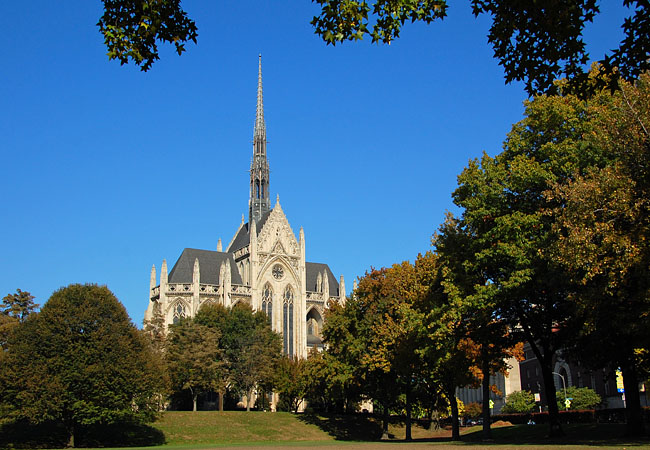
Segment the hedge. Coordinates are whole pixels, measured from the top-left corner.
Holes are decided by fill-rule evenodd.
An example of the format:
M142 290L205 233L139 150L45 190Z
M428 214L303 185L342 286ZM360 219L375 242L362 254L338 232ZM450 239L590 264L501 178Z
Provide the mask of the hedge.
M617 408L615 409L591 410L579 410L559 411L559 419L561 423L625 423L625 408ZM498 414L492 416L492 421L502 420L510 422L514 424L527 424L531 419L537 424L548 423L548 412L534 412L532 413L506 414ZM644 422L650 423L650 407L642 407L642 415Z

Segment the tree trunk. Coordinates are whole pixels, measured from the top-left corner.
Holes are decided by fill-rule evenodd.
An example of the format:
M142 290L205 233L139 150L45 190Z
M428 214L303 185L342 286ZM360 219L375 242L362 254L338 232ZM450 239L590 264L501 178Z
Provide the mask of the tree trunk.
M551 437L563 436L564 434L559 421L559 413L557 403L556 390L551 367L551 358L542 359L538 357L541 367L544 384L544 388L548 407L549 419L549 433Z
M412 441L411 416L411 387L410 382L407 383L406 392L406 426L405 441Z
M246 405L246 411L249 412L250 410L250 406L252 398L252 395L253 389L249 389L247 392Z
M381 439L384 440L388 440L389 438L388 430L390 417L388 402L384 402L386 403L383 403L383 422L382 435Z
M638 389L638 377L636 369L632 362L628 366L622 367L622 371L625 395L626 421L626 434L630 436L639 436L644 434L644 425L642 419L639 390Z
M482 395L483 401L482 405L483 427L482 431L484 440L491 439L491 412L489 407L490 395L490 367L488 358L484 358L482 365L482 372L483 376L482 385Z
M197 410L197 403L198 393L194 393L193 391L192 395L193 401L193 412L196 412Z
M219 411L223 411L224 405L224 392L222 389L218 394L219 398L218 403L218 407Z
M68 442L66 446L68 448L75 448L76 444L75 439L76 426L75 426L74 422L70 422L66 427L67 428L68 436Z
M452 417L452 440L456 441L461 439L460 438L459 420L458 413L458 406L455 394L455 389L452 388L448 393L447 396L450 404Z

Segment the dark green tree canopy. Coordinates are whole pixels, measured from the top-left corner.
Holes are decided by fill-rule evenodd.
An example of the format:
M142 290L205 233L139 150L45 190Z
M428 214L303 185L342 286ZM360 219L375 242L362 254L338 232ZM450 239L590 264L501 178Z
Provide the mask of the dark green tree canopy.
M122 65L131 60L144 71L148 71L154 61L159 59L157 42L174 44L178 55L185 51L184 43L191 40L196 44L197 28L195 23L182 8L179 0L103 0L104 6L104 13L97 24L104 37L105 44L108 49L109 60L118 59Z
M556 79L566 78L570 81L562 89L585 96L590 96L605 85L616 90L618 77L629 80L638 78L641 73L650 68L650 12L647 0L621 0L634 11L622 25L626 37L618 44L611 42L612 53L599 58L600 74L590 81L585 65L589 59L582 35L585 27L600 11L596 0L469 0L475 15L486 14L493 18L487 41L492 45L495 57L504 69L506 82L523 81L529 95L557 93ZM173 43L179 55L185 50L184 44L189 41L197 42L197 27L180 5L180 0L104 0L104 13L98 23L108 49L109 59L117 59L123 64L131 60L146 72L158 57L157 42ZM316 32L329 45L371 36L372 42L389 43L399 37L401 29L408 23L421 22L428 24L447 15L449 5L446 0L311 0L320 6L321 12L310 21Z
M191 393L194 411L197 411L197 399L199 394L210 390L222 392L226 382L226 373L223 352L219 345L220 332L215 328L202 325L190 319L185 319L178 324L171 326L167 341L165 357L173 389L180 391L187 389Z
M494 51L494 55L504 69L506 82L523 81L529 95L558 92L554 81L564 77L570 81L565 90L587 96L606 85L613 89L617 88L617 78L636 79L644 71L650 69L650 12L646 0L623 0L624 5L632 8L634 12L622 25L626 38L616 47L612 41L613 52L599 59L601 70L596 83L590 82L585 66L589 58L582 35L586 24L592 21L600 11L596 0L470 0L475 15L488 14L493 21L487 38ZM420 21L428 24L447 15L448 1L418 0L377 0L369 2L356 0L312 0L320 5L322 12L311 20L316 32L328 44L361 39L366 35L371 36L373 42L389 43L399 37L400 30L406 23Z
M74 433L79 425L145 422L153 419L158 406L155 396L161 389L161 370L152 354L148 340L131 322L124 307L106 286L76 284L63 288L53 294L38 314L32 315L11 334L8 351L4 354L0 374L0 409L5 420L23 419L35 423L58 421L66 425L74 446Z
M0 307L1 314L8 316L17 320L20 322L24 322L29 314L35 311L40 306L33 301L34 297L29 292L18 289L15 294L7 294L2 300Z

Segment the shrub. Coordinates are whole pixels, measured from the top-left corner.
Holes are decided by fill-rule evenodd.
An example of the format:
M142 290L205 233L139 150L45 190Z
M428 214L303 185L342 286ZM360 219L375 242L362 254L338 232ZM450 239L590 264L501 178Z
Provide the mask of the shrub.
M569 408L571 410L580 410L595 409L602 401L600 396L592 389L586 387L580 388L575 386L571 386L566 389L566 397L572 399ZM560 411L565 410L564 397L564 390L559 390L556 395L558 407Z
M535 406L535 401L534 396L531 392L527 391L516 391L509 394L506 398L506 403L503 407L501 411L506 414L511 413L527 413L532 411Z
M482 412L482 403L473 402L466 405L465 408L464 416L470 418L476 418L481 416Z

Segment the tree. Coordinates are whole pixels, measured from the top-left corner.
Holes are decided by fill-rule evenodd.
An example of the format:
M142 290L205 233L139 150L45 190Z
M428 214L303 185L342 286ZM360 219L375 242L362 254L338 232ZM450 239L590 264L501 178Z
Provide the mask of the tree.
M569 409L572 410L581 410L594 409L601 403L602 399L594 390L587 387L579 388L575 386L570 386L566 388L566 395L567 399L571 399ZM557 395L558 401L557 401L559 409L565 409L564 391L558 391Z
M226 308L220 305L206 305L201 308L193 320L197 323L218 330L221 336L219 345L223 349L227 372L227 377L230 388L246 396L247 402L246 407L249 412L255 388L259 386L271 386L274 374L273 369L281 355L281 338L279 334L272 331L266 315L260 311L254 312L250 306L240 303L230 308Z
M510 329L529 342L532 350L540 363L549 409L549 423L552 434L561 434L552 372L554 356L576 329L568 325L575 312L575 304L568 298L574 287L565 268L549 251L557 240L553 225L557 219L559 201L549 201L545 194L554 183L565 185L578 174L586 172L589 167L603 166L608 158L602 147L583 138L594 131L588 103L568 95L563 97L539 97L526 104L525 119L514 125L505 142L503 152L494 158L484 155L480 161L473 159L459 177L459 186L453 194L454 202L463 209L460 226L472 239L472 256L469 260L484 276L482 285L476 284L476 291L491 295L496 315L507 323ZM608 101L605 93L591 99L594 105Z
M15 294L8 294L2 299L2 303L0 307L0 350L6 349L8 345L9 335L14 328L19 324L24 322L30 314L31 314L40 306L33 301L34 297L29 292L18 289Z
M509 414L510 413L528 413L534 410L535 404L534 396L531 392L523 390L525 391L515 391L509 394L506 398L506 402L501 411L503 413Z
M388 269L373 269L360 279L353 296L346 301L345 305L333 304L326 316L326 321L323 330L323 341L332 360L341 372L331 380L337 384L346 408L351 409L352 404L359 400L362 394L381 403L384 414L383 421L383 434L387 438L390 409L400 394L400 389L396 382L396 375L393 370L394 366L385 360L380 360L374 351L370 350L373 340L377 341L373 349L382 343L376 339L376 326L382 322L390 304L386 291L385 277Z
M12 318L18 320L21 324L25 321L27 317L37 309L39 305L33 302L34 297L29 292L18 289L15 294L7 294L2 300L2 308L1 313Z
M485 439L489 439L491 435L490 407L487 401L490 397L490 392L498 393L496 387L490 384L490 376L499 373L506 375L509 368L507 360L513 357L522 358L523 346L510 331L509 323L497 314L498 290L494 284L489 282L489 276L483 264L477 264L476 254L480 251L480 238L458 218L448 214L445 221L432 240L443 266L445 292L456 299L455 303L466 325L466 350L471 353L473 364L470 368L476 379L481 383L483 403L483 434Z
M598 86L588 82L588 73L583 69L589 58L582 35L585 24L593 21L599 10L595 0L548 0L543 2L511 0L470 0L475 16L486 14L493 18L488 38L500 65L504 67L506 82L523 81L529 95L558 93L554 80L565 77L570 81L568 89L587 97L606 85L616 90L618 77L629 80L635 79L650 66L647 56L650 50L650 9L644 0L623 0L624 5L635 8L634 14L625 20L623 27L625 38L611 55L606 55L599 61L601 69ZM311 22L317 32L328 45L370 36L373 42L389 43L397 38L406 22L423 22L428 24L447 15L448 3L444 0L376 0L372 2L353 0L312 0L320 5L321 11Z
M595 0L548 0L543 2L511 0L470 0L474 15L487 14L493 19L488 38L500 65L504 68L506 83L522 80L529 95L558 93L558 89L554 81L565 76L570 82L564 89L585 97L590 96L605 86L617 90L617 79L634 80L644 71L650 69L650 9L644 0L623 0L624 5L635 9L622 26L626 36L618 47L599 61L601 69L596 84L588 81L588 73L583 69L589 58L582 36L585 24L590 23L600 11ZM122 65L131 60L146 72L158 58L157 41L173 43L179 55L185 50L184 44L190 40L196 43L197 27L180 5L180 0L104 0L104 13L98 24L108 50L109 59L119 59ZM402 28L408 22L429 23L446 18L448 6L447 0L311 0L320 5L321 12L310 21L316 32L328 45L370 36L373 42L389 43L398 38Z
M424 315L422 321L421 352L425 367L424 372L429 379L439 386L442 395L449 406L452 419L452 440L460 440L459 420L460 414L455 393L457 387L473 384L473 376L470 369L473 363L473 342L467 338L467 322L464 315L464 310L460 307L461 297L453 294L444 283L445 268L439 255L428 251L425 255L418 255L415 265L418 281L423 288L416 308Z
M122 65L131 60L144 71L149 70L154 61L159 59L157 41L173 44L179 56L185 51L185 43L190 40L196 43L197 33L197 28L194 21L190 19L180 5L180 0L102 0L104 5L104 13L97 24L104 37L104 42L108 49L109 60L118 59Z
M570 182L563 184L556 183L545 195L558 205L555 211L558 217L555 227L558 242L549 252L561 262L574 283L571 298L576 305L575 324L581 332L572 342L574 353L579 354L582 361L593 368L609 366L621 368L623 372L628 420L628 432L632 434L643 433L638 383L648 372L647 357L650 346L650 333L647 326L647 318L650 314L650 282L647 276L647 269L650 264L650 156L648 150L650 143L650 75L644 74L635 85L622 84L622 89L607 101L593 105L593 131L586 135L587 140L603 147L608 157L607 164L596 166L583 173L577 173Z
M226 382L222 368L224 367L223 352L219 346L219 332L215 329L196 323L190 319L186 319L170 327L170 334L167 339L166 350L166 361L172 385L177 390L189 390L192 397L193 411L197 411L197 399L199 394L213 390L222 392Z
M314 398L319 400L321 407L328 412L343 412L361 399L363 379L360 362L363 351L363 342L360 338L357 327L360 323L356 320L357 306L355 297L351 296L343 306L337 302L331 303L325 313L324 326L322 332L325 349L322 353L312 352L309 356L306 370L312 380L316 380L311 385L307 394L310 404Z
M481 404L476 402L473 402L466 405L465 406L465 416L473 419L478 417L482 415L483 409Z
M420 344L423 331L425 314L415 308L424 288L419 284L415 267L407 261L387 269L373 270L360 279L355 295L355 301L346 303L360 308L359 316L363 317L363 335L365 351L361 354L360 363L368 388L366 393L369 397L381 401L384 412L384 434L387 433L387 413L400 395L404 395L406 414L406 440L411 440L411 416L419 385L424 375Z
M274 385L282 399L288 402L291 411L297 413L303 399L307 393L309 381L306 377L305 371L306 369L306 360L299 358L292 358L285 356L279 359L275 372Z
M161 369L151 355L151 349L146 338L131 322L124 308L107 287L76 284L57 290L37 314L30 315L11 335L9 348L3 357L0 373L0 403L5 420L27 420L34 424L53 420L64 423L69 435L69 445L74 447L76 434L80 426L134 422L139 423L153 420L157 409L156 395L161 389Z

